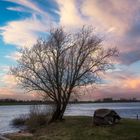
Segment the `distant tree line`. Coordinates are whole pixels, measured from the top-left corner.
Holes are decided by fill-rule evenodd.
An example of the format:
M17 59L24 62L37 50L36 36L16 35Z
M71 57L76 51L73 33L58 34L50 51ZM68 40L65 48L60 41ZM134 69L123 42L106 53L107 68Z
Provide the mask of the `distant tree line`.
M105 103L120 102L140 102L140 100L135 98L126 99L124 98L117 99L109 98L102 98L104 99L100 99L92 101L79 101L78 99L74 99L74 100L69 102L70 104L73 103L71 104L76 103ZM7 98L9 99L0 99L0 105L11 104L26 104L24 105L28 104L26 105L30 104L28 105L32 104L30 105L34 104L32 105L36 104L34 105L41 104L51 104L54 102L50 101L36 100L21 100L11 99Z
M99 101L99 103L102 102L106 103L109 102L139 102L140 100L139 100L135 98L126 99L126 98L115 99L111 98L105 98L97 100L93 101L98 103Z
M48 104L52 103L49 101L45 101L45 102L41 100L21 100L11 99L7 98L9 99L0 99L0 105L16 105L20 104L27 105L31 105L44 104Z

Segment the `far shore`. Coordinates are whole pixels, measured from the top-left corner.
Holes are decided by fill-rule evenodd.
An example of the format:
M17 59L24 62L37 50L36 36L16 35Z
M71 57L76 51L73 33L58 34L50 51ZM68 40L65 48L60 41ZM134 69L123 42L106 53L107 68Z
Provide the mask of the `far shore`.
M5 101L6 102L2 101L2 103L0 100L0 106L4 106L19 105L43 105L47 104L45 105L53 104L53 102L48 102L50 101L45 102L41 101L9 101L11 102L7 101L9 102ZM69 104L83 104L98 103L133 103L140 102L140 100L134 100L136 101L132 100L114 100L110 101L78 101L74 102L74 101L69 102Z

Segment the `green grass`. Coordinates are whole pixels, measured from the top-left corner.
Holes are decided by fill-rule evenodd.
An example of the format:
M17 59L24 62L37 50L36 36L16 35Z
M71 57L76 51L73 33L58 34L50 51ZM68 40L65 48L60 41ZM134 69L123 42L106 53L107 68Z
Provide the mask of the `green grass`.
M140 140L140 121L128 119L121 120L120 123L113 126L92 126L92 121L91 117L65 117L66 120L62 122L57 122L45 127L43 127L37 130L33 137L16 137L11 139L13 140Z

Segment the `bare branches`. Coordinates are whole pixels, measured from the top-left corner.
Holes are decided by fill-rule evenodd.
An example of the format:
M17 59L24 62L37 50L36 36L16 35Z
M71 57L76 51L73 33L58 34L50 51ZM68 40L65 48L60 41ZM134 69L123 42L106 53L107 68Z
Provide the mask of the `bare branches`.
M78 33L72 34L65 33L63 28L59 28L51 30L47 40L39 40L31 49L27 49L21 50L22 55L20 61L19 59L17 67L11 69L12 74L16 76L19 83L22 87L29 91L35 90L41 92L44 97L48 97L60 104L67 104L69 100L71 93L76 86L85 85L91 84L96 82L98 78L98 72L105 71L112 68L112 64L111 60L113 56L117 56L118 52L116 48L111 48L105 51L102 46L102 40L95 35L92 28L83 27Z

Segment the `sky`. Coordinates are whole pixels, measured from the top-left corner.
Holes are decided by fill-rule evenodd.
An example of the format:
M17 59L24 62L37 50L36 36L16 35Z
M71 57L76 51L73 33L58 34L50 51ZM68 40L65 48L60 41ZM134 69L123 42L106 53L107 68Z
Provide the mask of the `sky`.
M13 98L26 100L27 99L37 99L35 94L26 93L18 87L14 78L14 77L9 74L9 68L16 65L16 61L21 55L17 52L21 48L30 47L35 43L38 38L45 37L50 28L57 26L62 26L69 30L75 30L80 27L84 25L90 25L94 27L97 35L98 35L104 39L103 43L104 47L117 47L119 51L119 57L115 61L115 69L106 73L106 74L101 77L105 80L94 89L88 88L84 93L81 98L83 100L91 100L110 97L115 99L122 98L136 98L140 99L140 0L0 0L0 98Z

